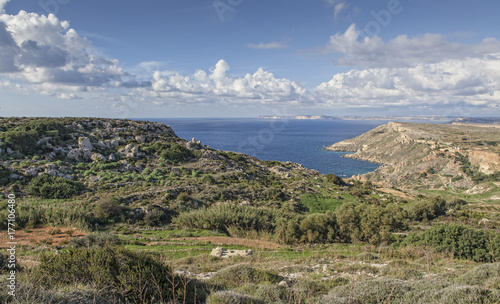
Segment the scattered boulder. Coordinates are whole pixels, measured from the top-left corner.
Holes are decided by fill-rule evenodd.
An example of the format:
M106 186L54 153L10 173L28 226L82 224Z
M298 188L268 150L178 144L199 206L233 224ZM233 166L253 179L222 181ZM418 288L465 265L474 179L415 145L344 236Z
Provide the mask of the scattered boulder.
M284 167L280 166L276 166L269 169L270 171L276 174L282 178L287 178L291 177L291 174L289 172L290 170Z
M31 167L33 168L29 168L25 170L25 174L33 176L37 176L38 172L39 172L39 168L35 167Z
M483 219L479 221L479 225L485 225L491 221L485 218L483 218Z
M134 158L138 156L139 156L139 147L132 144L128 144L128 145L118 151L118 155L128 158Z
M106 160L104 159L106 158L102 155L98 153L92 153L91 157L92 161L97 162Z
M219 160L221 159L217 153L213 151L209 150L207 150L202 154L201 159L210 160Z
M72 158L77 160L81 160L90 161L91 159L92 154L90 150L86 149L72 149L72 150L68 152L67 156L68 158Z
M78 142L79 146L81 149L85 149L91 151L93 150L93 146L88 137L79 137Z
M138 143L141 144L146 142L146 137L144 136L136 136L135 138Z
M236 256L240 256L245 257L253 255L253 251L251 249L245 250L240 250L224 249L221 247L215 247L217 248L213 249L210 255L222 258L227 258Z

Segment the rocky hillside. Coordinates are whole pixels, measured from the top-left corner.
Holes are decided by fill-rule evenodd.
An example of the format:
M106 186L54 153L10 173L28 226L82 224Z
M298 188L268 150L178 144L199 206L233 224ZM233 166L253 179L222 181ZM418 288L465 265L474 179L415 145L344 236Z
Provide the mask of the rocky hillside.
M34 196L46 199L59 198L77 198L92 202L104 196L120 197L122 204L145 208L154 204L177 212L225 203L275 207L289 209L300 209L300 196L309 193L318 193L335 185L327 182L326 177L313 170L308 170L299 164L270 161L262 161L244 154L216 150L195 140L187 141L178 137L170 127L163 124L144 121L83 118L46 119L42 118L0 118L0 191L6 193L14 190L19 196Z
M453 189L470 188L480 182L488 180L497 181L500 168L500 132L498 128L492 127L464 125L451 125L403 123L392 122L376 128L355 138L340 142L325 149L335 151L356 152L345 156L347 157L379 163L384 165L374 172L363 176L369 180L376 181L403 188L449 188Z

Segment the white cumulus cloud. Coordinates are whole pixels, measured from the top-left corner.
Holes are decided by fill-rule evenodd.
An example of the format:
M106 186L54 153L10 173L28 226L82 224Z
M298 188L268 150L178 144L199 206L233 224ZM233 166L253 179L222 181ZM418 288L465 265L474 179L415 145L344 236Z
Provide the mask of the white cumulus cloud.
M347 104L380 107L395 105L442 105L465 104L473 106L481 105L495 108L500 107L500 53L483 58L452 59L430 64L417 64L412 67L388 68L373 68L361 70L355 69L348 72L334 75L330 81L323 83L314 89L315 97L331 105Z
M132 86L142 84L134 83L134 77L123 70L117 60L104 57L97 52L89 40L79 35L74 29L70 28L69 22L61 20L52 14L46 16L21 11L16 15L10 15L3 12L0 16L0 75L17 82L22 83L35 90L45 86L50 85L55 91L61 90L59 96L66 99L71 98L73 93L61 92L66 90L73 91L76 86L80 92L89 87L118 87L124 85Z
M298 102L307 101L309 92L298 83L285 79L278 79L271 73L259 68L254 74L247 74L243 77L234 77L228 74L230 67L228 63L224 60L220 60L208 73L202 70L198 70L192 75L186 76L177 74L171 75L163 75L158 71L154 73L152 85L153 90L156 96L160 98L173 98L184 97L193 101L217 102L229 98L235 103L254 101L263 103L284 102Z
M9 2L11 1L9 0L0 0L0 12L1 14L4 10L5 5Z
M330 37L328 44L324 46L321 50L323 54L329 54L333 53L338 54L337 64L348 66L369 67L393 67L410 66L423 63L435 63L451 59L480 58L488 54L500 52L500 41L493 38L486 38L479 43L470 45L463 44L447 41L443 35L437 34L426 34L411 38L405 35L401 35L385 43L380 37L376 36L371 37L364 34L356 29L356 25L352 24L344 33L338 33Z

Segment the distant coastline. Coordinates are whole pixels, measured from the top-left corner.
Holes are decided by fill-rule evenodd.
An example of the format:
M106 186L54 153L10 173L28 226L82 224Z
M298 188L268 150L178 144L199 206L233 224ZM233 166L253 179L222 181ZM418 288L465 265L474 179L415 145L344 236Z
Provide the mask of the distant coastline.
M282 119L305 120L392 120L415 121L426 121L424 120L433 121L454 121L459 117L443 116L381 116L338 116L316 115L308 115L286 116L277 116L267 115L265 116L259 116L259 118L268 119Z

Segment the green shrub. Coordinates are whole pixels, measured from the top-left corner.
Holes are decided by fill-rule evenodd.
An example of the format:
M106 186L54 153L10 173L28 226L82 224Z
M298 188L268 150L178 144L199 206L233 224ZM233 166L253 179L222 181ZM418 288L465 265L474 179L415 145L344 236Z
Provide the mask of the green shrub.
M257 269L247 264L237 264L239 265L234 265L227 268L218 272L210 279L210 283L220 287L233 288L241 286L247 284L271 284L278 283L284 278L274 273L265 271Z
M447 203L444 199L435 197L431 200L420 201L411 206L410 211L411 216L414 220L419 221L426 220L430 221L442 215L445 215L447 210Z
M39 136L36 131L8 131L3 134L3 139L8 146L14 150L19 151L24 154L30 154L34 153L37 149L37 143Z
M324 214L311 214L302 220L300 224L301 236L300 241L307 243L332 243L337 239L338 235L338 227L335 214L330 211Z
M319 302L326 304L377 304L381 303L394 304L404 303L439 304L444 303L467 304L477 303L488 304L496 304L500 299L498 291L485 289L477 286L463 285L455 285L440 277L433 279L424 279L412 281L406 281L394 279L379 279L356 282L351 286L347 286L337 287L330 291L328 295L322 297Z
M76 227L84 230L88 230L93 226L94 220L90 212L89 208L86 204L76 203L71 203L49 204L31 203L17 204L17 210L16 223L20 229L26 227L31 228L41 224L56 226ZM0 209L0 216L5 216L7 219L7 207ZM6 229L6 225L0 221L0 229Z
M237 162L240 162L245 161L245 157L241 154L229 151L230 152L226 152L227 157Z
M327 181L336 185L343 186L345 185L345 183L343 179L331 173L330 173L326 175L326 177Z
M178 200L182 202L188 202L192 200L191 195L190 197L189 193L185 192L181 192L177 197Z
M407 245L411 244L436 247L439 251L447 251L453 253L456 258L467 259L482 262L495 262L500 256L500 233L490 232L472 228L462 225L453 224L451 225L441 225L435 226L425 232L418 234L414 233L409 235L402 243L402 245Z
M216 182L212 175L206 174L208 175L204 175L201 180L204 183L210 185L216 184Z
M138 303L159 303L161 298L165 301L174 298L182 298L184 290L179 277L174 276L170 268L145 253L134 253L125 249L106 246L102 248L88 248L69 249L56 256L45 254L40 257L40 265L37 270L39 276L45 279L41 282L44 287L53 288L79 284L93 286L100 291L101 295L113 302ZM193 296L194 292L194 284L187 284L187 297L186 302L190 303L194 302Z
M235 205L220 205L209 208L205 208L181 214L173 220L173 223L185 228L207 229L227 231L227 227L236 226L242 229L246 229L273 231L276 225L277 220L283 216L283 213L278 210L264 207L254 207Z
M234 290L245 295L253 297L255 299L253 303L264 303L283 304L290 303L290 293L291 291L284 287L276 285L264 284L257 285L253 284L248 284Z
M121 213L120 201L116 198L114 197L111 197L107 198L103 198L98 201L94 209L94 213L96 218L106 221L108 220L112 220L119 216Z
M73 181L65 178L59 177L55 177L44 174L40 176L33 178L28 188L28 194L48 199L65 199L70 198L81 193L84 188L83 184L77 181Z
M194 157L191 151L180 144L174 143L167 148L164 148L161 153L160 155L161 157L169 160L175 162L182 162L190 159Z
M265 198L269 200L283 200L285 197L285 195L280 189L271 187L266 189L262 193L264 197Z
M144 220L145 224L151 227L157 227L167 223L167 221L171 219L170 218L166 212L160 207L155 206L157 207L153 208L150 208L144 217Z
M384 241L388 242L392 241L391 232L403 230L407 228L407 213L400 207L394 204L388 204L386 207L373 205L346 203L336 209L335 213L337 217L337 222L339 226L339 238L346 242L360 241L364 242L368 242L372 244L379 244Z
M389 299L399 299L411 291L409 284L407 284L403 281L391 279L380 279L378 280L373 280L357 282L351 286L342 286L334 288L329 294L323 297L320 302L327 304L339 303L366 304L393 303L400 303L399 301L395 302ZM412 302L404 302L408 304Z
M297 215L290 218L279 218L276 225L275 232L275 236L279 243L284 244L292 244L296 243L301 239L302 233L300 229L300 224L302 217Z
M266 303L255 298L232 291L220 291L214 293L209 296L207 300L207 304L264 304Z
M285 164L279 161L272 161L264 160L266 161L262 161L262 164L266 166L271 168L277 166L282 166Z
M7 168L2 165L0 165L0 186L3 186L8 184L10 180L10 176L12 172Z

